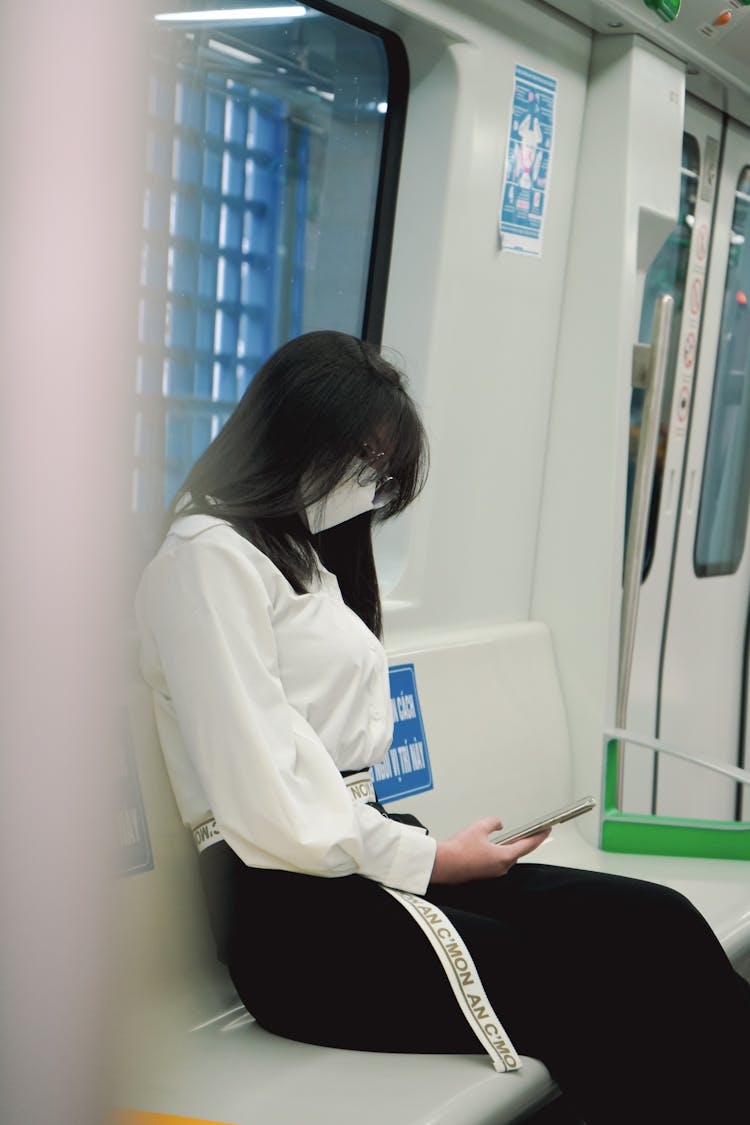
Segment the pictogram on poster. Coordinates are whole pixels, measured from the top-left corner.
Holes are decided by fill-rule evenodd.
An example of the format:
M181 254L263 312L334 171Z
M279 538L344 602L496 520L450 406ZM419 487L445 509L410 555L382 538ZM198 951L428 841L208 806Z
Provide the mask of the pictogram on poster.
M700 277L695 277L691 285L689 293L689 309L692 316L697 316L700 311L702 302L703 284Z
M549 187L554 128L554 120L557 80L526 67L516 66L499 227L502 249L537 256L541 255L543 223Z

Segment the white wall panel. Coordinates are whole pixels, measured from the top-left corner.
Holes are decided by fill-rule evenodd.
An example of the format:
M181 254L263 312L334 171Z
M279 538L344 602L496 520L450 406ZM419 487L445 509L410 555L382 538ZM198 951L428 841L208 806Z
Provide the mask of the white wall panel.
M549 623L555 639L577 768L576 790L597 792L600 777L602 730L613 721L617 664L632 344L636 340L644 271L677 219L684 98L684 77L675 63L639 39L597 39L594 48L557 369L533 603L533 615Z
M384 530L380 552L386 578L399 573L399 560L406 560L386 608L388 636L400 644L436 627L458 629L528 617L551 390L564 289L565 269L580 142L590 43L589 32L543 7L505 2L492 7L468 4L459 12L426 3L418 6L420 20L408 19L403 9L391 22L403 37L410 59L412 82L383 342L400 353L424 409L434 457L430 482L420 504L397 527ZM499 250L497 231L515 66L521 63L558 79L553 159L541 258L529 258Z

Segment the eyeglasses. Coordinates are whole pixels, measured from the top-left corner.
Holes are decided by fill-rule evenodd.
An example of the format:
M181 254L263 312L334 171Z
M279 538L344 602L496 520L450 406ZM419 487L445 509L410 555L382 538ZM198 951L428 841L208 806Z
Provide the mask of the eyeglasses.
M385 464L385 451L375 451L366 443L362 443L361 458L363 463L357 474L357 480L359 484L364 486L376 483L376 489L372 502L377 506L383 506L397 497L401 488L395 478L388 474Z

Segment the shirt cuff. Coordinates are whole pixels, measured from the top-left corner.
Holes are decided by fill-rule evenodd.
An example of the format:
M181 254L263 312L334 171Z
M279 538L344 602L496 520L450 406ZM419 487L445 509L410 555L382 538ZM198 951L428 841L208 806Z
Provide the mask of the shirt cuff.
M436 856L437 842L435 838L425 834L422 828L404 825L402 835L395 853L394 858L386 877L380 880L387 886L417 894L423 894L426 890L430 880Z

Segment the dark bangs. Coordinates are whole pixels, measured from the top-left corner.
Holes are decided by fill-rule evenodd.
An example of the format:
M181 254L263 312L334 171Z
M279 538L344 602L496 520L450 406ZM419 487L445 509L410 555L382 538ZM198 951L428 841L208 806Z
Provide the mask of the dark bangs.
M295 397L300 411L295 420L299 427L292 443L302 461L293 471L299 472L304 464L304 490L307 502L320 499L351 473L353 463L365 455L365 445L382 454L382 470L398 482L400 492L388 504L372 513L381 522L403 511L423 489L428 471L429 459L426 435L415 406L406 389L404 376L369 343L341 333L310 333L306 339L316 339L320 353L332 349L319 366L306 365L304 381ZM285 419L285 430L288 438L289 423Z
M374 519L379 523L404 511L419 494L425 485L429 469L429 450L423 425L412 402L399 383L398 387L388 387L395 392L391 399L388 412L384 414L378 430L383 436L382 448L386 453L384 460L387 473L397 481L399 487L398 494L387 504L374 512Z

